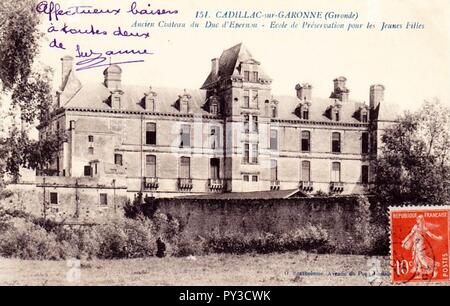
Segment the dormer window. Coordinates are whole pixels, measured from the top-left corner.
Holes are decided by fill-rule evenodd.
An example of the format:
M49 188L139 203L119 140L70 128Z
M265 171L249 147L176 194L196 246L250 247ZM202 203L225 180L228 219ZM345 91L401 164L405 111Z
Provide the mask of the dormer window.
M249 82L250 80L250 71L244 71L244 80L245 82Z
M363 123L367 123L368 121L368 115L369 114L365 113L361 115L361 120Z
M218 97L214 95L209 97L208 102L209 112L214 115L218 115L219 113L219 104Z
M340 121L340 114L339 110L335 110L337 111L334 111L334 117L335 121Z
M212 103L210 106L210 111L213 115L217 115L218 113L218 107L217 103Z
M272 98L271 103L270 114L271 118L277 118L278 116L278 104L279 102L277 100L273 99Z
M182 95L179 95L179 111L183 113L188 113L189 111L189 104L190 100L192 97L190 94L189 95L185 89Z
M157 95L157 93L153 91L151 85L146 93L144 93L143 105L142 106L145 110L152 111L150 112L156 111L155 102L155 98Z
M122 96L124 92L122 90L118 89L119 90L115 90L111 91L110 102L110 104L111 108L116 109L121 109L121 96Z
M309 120L309 109L305 108L307 109L303 109L302 112L302 119L307 120Z
M253 72L252 73L252 77L251 81L254 82L258 82L259 78L258 73L259 72L255 71Z
M272 108L271 113L271 117L274 118L278 117L278 111L277 106L273 105Z

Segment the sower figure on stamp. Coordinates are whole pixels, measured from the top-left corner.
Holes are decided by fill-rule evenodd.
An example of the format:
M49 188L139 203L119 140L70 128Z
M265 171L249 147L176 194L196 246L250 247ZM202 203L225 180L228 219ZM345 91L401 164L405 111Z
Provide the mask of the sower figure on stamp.
M430 250L427 250L425 242L426 240L426 235L434 240L442 240L443 238L430 232L430 230L440 226L435 224L425 222L423 215L419 215L416 219L416 223L410 232L405 238L402 242L402 247L408 250L412 248L412 257L413 265L412 269L413 273L417 273L416 277L420 277L423 275L428 275L432 274L434 278L437 272L436 270L439 263L435 263L435 260L429 256Z

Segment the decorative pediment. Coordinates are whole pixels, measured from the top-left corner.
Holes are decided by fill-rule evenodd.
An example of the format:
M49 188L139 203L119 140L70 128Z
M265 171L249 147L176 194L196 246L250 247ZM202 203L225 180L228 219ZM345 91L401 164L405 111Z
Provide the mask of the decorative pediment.
M124 91L120 89L112 89L114 90L110 90L110 95L105 102L112 108L115 109L121 109L122 107L122 96L124 93Z
M185 88L183 92L181 95L178 95L179 99L178 98L179 110L180 112L187 113L189 112L189 103L192 97L187 91Z
M157 96L157 93L153 90L151 86L149 86L148 90L144 93L144 97L141 102L141 106L145 109L151 111L156 111L155 97Z

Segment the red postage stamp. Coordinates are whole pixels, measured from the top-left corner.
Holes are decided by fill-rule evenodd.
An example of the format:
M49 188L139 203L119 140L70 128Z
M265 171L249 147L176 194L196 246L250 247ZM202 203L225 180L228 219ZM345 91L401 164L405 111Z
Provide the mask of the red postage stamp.
M450 207L446 206L442 207L437 206L427 207L423 206L421 207L399 207L390 209L391 239L391 278L394 283L417 282L432 282L449 281L449 229Z

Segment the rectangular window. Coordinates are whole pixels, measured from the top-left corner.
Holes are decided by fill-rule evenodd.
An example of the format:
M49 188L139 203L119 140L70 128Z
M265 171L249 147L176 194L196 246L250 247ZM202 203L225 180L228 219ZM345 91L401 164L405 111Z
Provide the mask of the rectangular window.
M302 118L305 120L309 120L309 110L303 110L302 114Z
M249 108L250 106L250 91L248 90L244 90L244 96L243 94L244 104L244 108Z
M252 181L254 182L258 182L258 176L254 175L252 177Z
M272 118L276 118L278 115L277 107L276 106L272 106L272 111L271 116Z
M259 76L258 77L258 72L253 72L252 75L252 82L258 82Z
M154 155L146 155L145 170L145 177L154 178L156 177L156 156Z
M252 116L252 132L256 132L254 133L258 132L258 116Z
M258 93L257 91L253 91L253 92L250 93L253 93L254 92L254 95L251 95L250 100L250 108L258 108Z
M93 147L89 147L88 149L88 153L89 155L93 155L94 153L94 148Z
M249 175L243 175L243 181L248 182L249 182Z
M180 135L181 140L180 147L190 147L191 137L191 129L190 125L182 125L181 127L181 131Z
M334 182L340 182L341 180L341 164L338 162L333 162L332 165L332 174L331 181Z
M59 204L58 199L58 193L56 192L50 192L50 204L54 205L58 205Z
M308 161L302 161L301 167L301 180L305 182L309 182L311 181L310 172L310 162Z
M341 151L341 137L340 133L336 132L333 132L332 135L332 152L335 153L340 153Z
M218 104L214 103L213 102L210 106L210 111L213 115L217 115L218 113Z
M367 165L362 165L361 170L361 182L364 184L368 184L369 180L369 166Z
M109 205L108 204L108 198L106 193L100 193L100 205L105 206Z
M115 165L119 165L122 166L123 164L123 158L122 154L116 154L115 153L114 158Z
M245 82L249 82L250 80L250 71L244 71L244 80Z
M220 178L220 159L218 158L211 158L210 161L210 178L216 180Z
M271 176L271 181L277 181L278 179L278 171L277 160L271 160L271 171L270 178Z
M252 144L251 161L251 163L255 164L258 163L258 157L259 153L258 148L258 144Z
M308 131L302 131L301 134L301 150L304 152L309 152L310 150L310 132Z
M88 137L88 142L94 142L94 136L90 135Z
M368 114L367 113L363 113L362 116L361 120L362 120L363 123L367 123L368 121Z
M249 145L250 144L246 143L244 145L244 163L249 163L250 161L250 154Z
M361 140L361 144L362 154L366 154L369 153L369 134L367 132L363 132L362 135Z
M181 157L180 164L180 178L184 178L185 179L190 178L191 175L190 170L190 157Z
M340 113L341 112L337 111L335 113L335 119L336 121L340 121Z
M211 148L212 149L216 149L220 147L219 141L220 133L219 134L220 130L221 129L217 126L213 126L215 127L211 127L210 135L211 139L211 144L210 142Z
M250 119L249 115L244 115L244 131L245 133L249 133L250 129Z
M90 165L86 165L85 167L84 165L84 176L92 176L92 167Z
M156 123L146 123L146 144L149 145L156 145Z
M278 148L278 135L277 130L273 129L271 129L270 132L270 149L273 150L277 150Z

